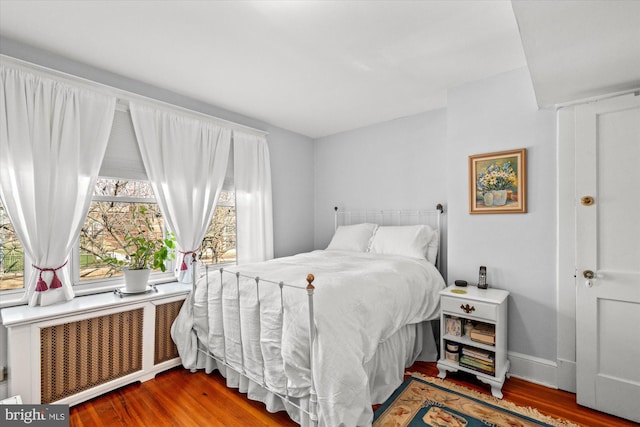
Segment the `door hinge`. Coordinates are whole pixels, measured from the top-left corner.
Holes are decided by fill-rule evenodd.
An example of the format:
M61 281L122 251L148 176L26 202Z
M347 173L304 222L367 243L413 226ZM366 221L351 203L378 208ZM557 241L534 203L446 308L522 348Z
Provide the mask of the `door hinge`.
M0 369L0 382L4 381L7 379L8 375L8 370L6 366Z

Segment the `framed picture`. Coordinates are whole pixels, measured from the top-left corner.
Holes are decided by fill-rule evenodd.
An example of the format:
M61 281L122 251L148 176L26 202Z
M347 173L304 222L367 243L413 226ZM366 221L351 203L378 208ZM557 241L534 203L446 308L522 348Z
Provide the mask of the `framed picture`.
M514 150L469 156L469 214L512 213L526 213L526 149Z

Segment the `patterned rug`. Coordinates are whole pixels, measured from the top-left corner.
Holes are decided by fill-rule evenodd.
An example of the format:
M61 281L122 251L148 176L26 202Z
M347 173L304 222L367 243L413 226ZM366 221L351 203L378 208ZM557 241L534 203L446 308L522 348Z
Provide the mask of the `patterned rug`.
M444 427L483 426L510 427L549 426L560 427L578 426L568 421L556 419L546 416L531 408L520 407L514 404L437 378L427 377L415 372L412 377L408 378L388 400L375 411L373 427L421 427L425 426Z

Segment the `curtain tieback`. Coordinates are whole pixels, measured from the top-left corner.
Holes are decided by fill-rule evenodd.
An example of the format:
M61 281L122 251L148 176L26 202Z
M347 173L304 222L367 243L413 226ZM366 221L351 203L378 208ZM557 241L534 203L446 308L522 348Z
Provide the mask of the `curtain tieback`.
M200 247L190 251L177 251L183 255L182 263L181 264L180 271L184 271L189 269L188 268L185 259L186 261L186 256L190 254L193 254L200 250Z
M42 292L48 290L49 288L53 289L62 287L62 283L59 279L56 272L60 269L64 267L68 262L68 260L61 265L55 268L43 268L32 264L32 267L39 270L39 275L35 292ZM53 277L51 281L50 286L48 288L46 283L42 277L42 272L49 271L53 272Z

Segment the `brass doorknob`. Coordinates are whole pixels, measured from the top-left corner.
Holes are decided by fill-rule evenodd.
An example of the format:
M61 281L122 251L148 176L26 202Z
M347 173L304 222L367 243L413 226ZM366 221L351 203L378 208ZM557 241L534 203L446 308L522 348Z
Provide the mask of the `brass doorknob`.
M584 206L589 206L593 205L595 201L593 197L591 196L583 196L581 199L581 204Z
M589 279L593 279L595 276L593 271L589 270L584 270L583 273L584 278Z

